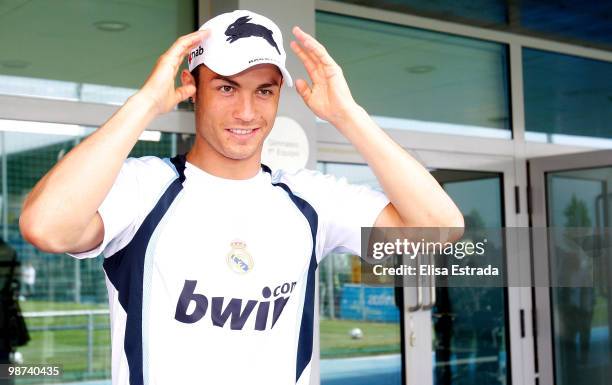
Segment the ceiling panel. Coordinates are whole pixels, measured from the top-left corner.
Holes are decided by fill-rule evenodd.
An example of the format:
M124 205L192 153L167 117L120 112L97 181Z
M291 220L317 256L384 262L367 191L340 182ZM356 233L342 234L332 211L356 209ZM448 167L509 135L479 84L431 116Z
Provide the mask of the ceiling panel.
M0 2L0 10L11 8L0 16L0 74L33 77L136 88L144 81L157 57L167 49L177 37L194 29L192 2L169 0L129 0L115 1L93 0L33 0ZM95 27L96 22L111 22L127 23L127 28L122 31L104 31ZM10 65L24 63L24 67Z

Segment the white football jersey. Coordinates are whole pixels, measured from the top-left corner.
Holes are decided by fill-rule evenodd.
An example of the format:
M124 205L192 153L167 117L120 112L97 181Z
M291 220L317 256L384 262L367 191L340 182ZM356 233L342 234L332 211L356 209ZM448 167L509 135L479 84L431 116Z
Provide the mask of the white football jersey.
M360 255L360 228L373 225L379 213L389 202L385 195L368 187L352 185L345 180L307 170L289 173L278 170L273 173L264 164L257 176L244 180L233 180L216 177L187 162L183 154L171 159L150 156L126 159L112 188L99 208L105 229L104 240L96 249L72 255L78 258L94 257L103 252L111 321L112 385L169 384L309 384L313 344L313 323L316 268L322 257L332 251L349 251Z

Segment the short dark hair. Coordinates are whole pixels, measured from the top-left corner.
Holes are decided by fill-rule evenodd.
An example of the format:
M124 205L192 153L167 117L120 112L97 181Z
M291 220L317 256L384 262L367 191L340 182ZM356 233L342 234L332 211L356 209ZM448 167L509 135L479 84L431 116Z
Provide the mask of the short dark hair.
M203 64L201 64L195 67L191 72L191 73L194 78L196 87L199 85L200 70L200 66L201 68Z

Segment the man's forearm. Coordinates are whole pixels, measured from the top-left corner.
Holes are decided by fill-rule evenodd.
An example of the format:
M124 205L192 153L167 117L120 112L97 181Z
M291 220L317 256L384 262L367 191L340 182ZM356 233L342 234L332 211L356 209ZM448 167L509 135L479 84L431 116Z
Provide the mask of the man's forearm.
M463 227L462 215L454 203L431 174L425 168L394 141L375 123L363 108L356 106L344 119L335 123L336 128L348 139L363 157L373 171L387 196L399 214L405 226L413 226L428 227L432 226L447 227Z
M151 101L145 96L136 93L107 122L64 156L35 186L25 200L20 221L22 233L32 241L47 242L57 245L69 244L79 238L81 232L89 223L112 186L124 161L137 141L139 136L154 117Z

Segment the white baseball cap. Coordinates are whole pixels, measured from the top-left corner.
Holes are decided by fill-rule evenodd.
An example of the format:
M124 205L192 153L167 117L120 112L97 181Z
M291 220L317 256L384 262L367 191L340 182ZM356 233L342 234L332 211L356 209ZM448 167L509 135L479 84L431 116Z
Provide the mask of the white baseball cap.
M191 51L188 57L189 71L193 71L198 65L203 64L216 73L223 76L229 76L239 73L252 66L264 63L275 64L281 72L284 79L284 83L291 87L293 83L292 79L285 66L286 56L283 46L283 41L281 31L275 23L266 17L247 10L237 10L232 12L221 14L207 21L199 29L209 29L209 34L196 48Z

